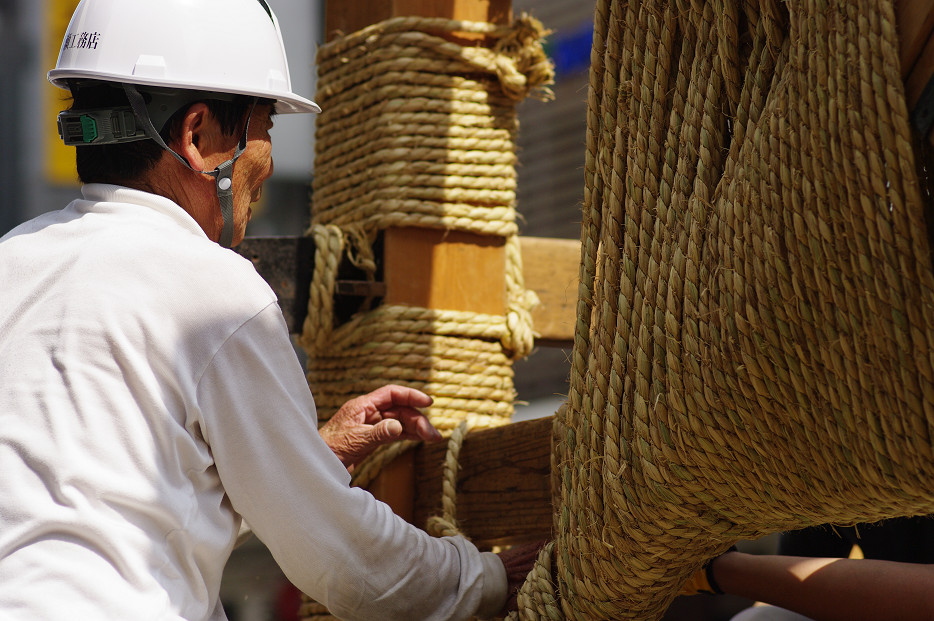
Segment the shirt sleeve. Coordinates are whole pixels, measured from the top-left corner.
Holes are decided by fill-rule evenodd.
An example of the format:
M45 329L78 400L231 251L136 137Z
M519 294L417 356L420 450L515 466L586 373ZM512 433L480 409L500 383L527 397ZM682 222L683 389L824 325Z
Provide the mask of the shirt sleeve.
M314 401L290 342L285 322L277 305L272 303L233 334L218 352L198 383L197 396L203 435L211 448L218 474L234 510L239 513L268 548L285 574L294 584L342 619L465 619L477 615L491 617L502 608L506 598L506 572L498 556L482 552L461 537L433 538L400 518L366 491L349 485L350 475L318 434Z

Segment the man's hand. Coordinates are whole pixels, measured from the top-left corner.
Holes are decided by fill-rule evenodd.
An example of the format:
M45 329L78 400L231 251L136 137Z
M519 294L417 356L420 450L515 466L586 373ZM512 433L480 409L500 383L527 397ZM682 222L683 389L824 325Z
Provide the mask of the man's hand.
M345 466L349 468L363 460L379 446L401 440L441 441L442 436L418 409L432 404L432 398L417 390L396 385L387 385L368 394L351 400L344 404L320 430L320 435Z
M506 604L502 612L502 616L518 609L517 596L519 591L533 567L545 542L533 542L535 543L522 544L511 547L497 554L506 568L508 594Z

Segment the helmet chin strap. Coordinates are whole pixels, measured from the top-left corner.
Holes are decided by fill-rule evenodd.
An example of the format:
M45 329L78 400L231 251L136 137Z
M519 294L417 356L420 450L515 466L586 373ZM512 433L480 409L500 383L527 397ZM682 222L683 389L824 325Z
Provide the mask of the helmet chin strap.
M212 171L198 170L192 167L188 161L173 150L167 145L153 125L143 97L134 85L123 83L123 87L132 108L147 135L161 147L170 153L185 166L194 172L210 176L215 179L215 189L220 205L223 222L223 228L218 243L225 248L231 247L234 231L232 178L236 161L246 149L250 121L257 101L254 96L247 121L233 158L226 161Z

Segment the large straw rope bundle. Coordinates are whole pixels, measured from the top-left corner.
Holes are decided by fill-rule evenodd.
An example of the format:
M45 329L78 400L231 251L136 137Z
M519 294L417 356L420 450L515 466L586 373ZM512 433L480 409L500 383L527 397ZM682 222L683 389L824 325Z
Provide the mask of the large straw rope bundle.
M542 48L543 29L537 21L523 16L511 26L414 17L391 19L323 45L318 54L319 90L317 99L323 110L318 120L311 232L317 247L308 318L301 341L309 355L308 376L322 420L330 416L345 400L391 382L422 389L435 399L425 414L445 436L460 426L483 428L509 423L513 412L512 360L528 354L532 344L530 309L536 297L523 287L515 211L516 103L551 80L552 70ZM382 230L405 226L463 231L506 238L508 307L502 316L382 304L359 312L347 322L337 326L333 304L340 263L346 257L370 279L378 277L374 246ZM354 471L354 484L366 486L383 464L407 447L395 444ZM307 600L300 613L307 619L330 619L325 607ZM452 40L466 33L493 41L490 47L457 44Z
M934 280L898 59L897 35L890 0L634 2L599 0L592 63L579 313L568 407L556 419L556 586L545 566L525 588L523 619L659 619L688 575L736 540L819 523L845 524L934 511L932 344L934 340Z

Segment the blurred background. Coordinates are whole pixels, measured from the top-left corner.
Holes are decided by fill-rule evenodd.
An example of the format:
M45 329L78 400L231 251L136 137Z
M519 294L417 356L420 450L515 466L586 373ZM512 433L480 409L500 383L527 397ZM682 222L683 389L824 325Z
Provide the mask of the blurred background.
M68 107L67 93L48 84L45 73L54 66L61 42L77 0L0 0L0 141L0 187L4 193L0 211L0 236L24 221L46 211L60 209L79 194L72 148L60 144L55 123L58 112ZM578 239L584 183L583 175L588 77L595 0L513 0L514 12L528 11L553 31L546 47L556 66L555 100L546 103L530 100L520 104L518 205L521 235ZM268 182L247 233L251 236L302 235L310 220L310 184L313 174L315 115L278 116L273 133L274 176ZM297 593L290 587L263 546L254 539L236 551L229 564L222 595L231 621L279 621L297 619ZM315 99L315 49L323 41L324 0L267 0L279 19L286 46L294 92ZM538 347L529 358L516 364L516 386L521 404L517 406L517 420L553 415L567 390L570 350ZM695 597L679 599L665 619L720 620L749 603L732 599ZM770 541L748 544L754 549L771 549Z

